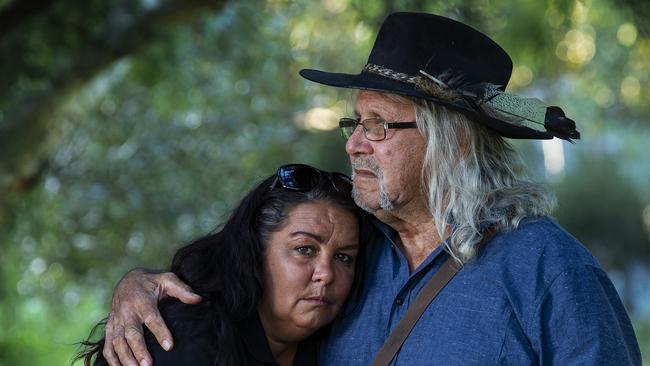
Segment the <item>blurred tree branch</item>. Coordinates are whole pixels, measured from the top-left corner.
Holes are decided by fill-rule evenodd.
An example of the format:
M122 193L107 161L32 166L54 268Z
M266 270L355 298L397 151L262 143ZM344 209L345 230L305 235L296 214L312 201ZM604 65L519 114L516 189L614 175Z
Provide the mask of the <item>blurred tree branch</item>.
M92 6L63 2L53 4L49 1L28 4L24 1L15 2L1 13L0 54L15 56L4 59L0 65L0 152L2 157L0 168L0 222L1 224L10 205L37 182L49 154L56 145L57 137L52 134L52 115L60 104L68 95L114 62L137 51L152 41L164 38L170 26L189 22L203 10L216 11L224 6L226 0L168 0L157 2L155 7L138 8L131 2L116 3L108 1L88 12L88 18L84 19L84 7ZM32 44L51 49L52 60L36 65L24 61L34 57L33 51L26 44L28 38L17 34L30 27L45 28L46 39L33 40ZM72 42L67 35L72 32ZM23 89L24 84L32 87ZM57 34L50 36L55 29Z

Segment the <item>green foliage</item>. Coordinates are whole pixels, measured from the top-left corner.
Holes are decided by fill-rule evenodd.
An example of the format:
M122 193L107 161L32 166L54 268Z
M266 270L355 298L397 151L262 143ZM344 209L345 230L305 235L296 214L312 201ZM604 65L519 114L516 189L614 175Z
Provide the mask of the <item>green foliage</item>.
M650 319L646 319L644 320L641 319L633 322L635 329L635 333L637 337L640 347L643 358L643 365L646 366L650 364L650 361L647 356L650 355Z
M561 224L581 241L586 244L607 268L623 270L632 257L641 260L650 258L650 241L644 228L643 215L644 206L635 189L619 171L615 160L606 156L588 156L582 158L580 166L569 174L556 191L559 204L557 217Z
M0 365L67 364L93 325L106 315L112 288L126 270L138 266L165 268L175 248L221 223L234 203L255 183L286 162L306 162L331 170L348 171L348 164L338 132L330 129L337 116L352 113L350 93L307 83L297 75L305 67L355 73L363 66L378 26L388 11L417 10L446 14L464 20L494 36L512 54L516 68L512 88L563 106L576 119L585 139L568 148L566 177L557 181L560 220L612 267L623 268L634 258L646 264L650 214L649 167L645 158L648 90L634 85L647 85L650 43L641 33L631 45L622 45L616 36L621 23L632 22L627 11L612 0L575 1L504 1L457 0L438 2L412 0L230 1L221 9L206 8L187 17L164 17L147 28L143 16L157 4L197 4L201 1L98 1L56 3L21 24L14 32L0 36L0 50L4 56L0 62L0 141L8 142L1 146L0 181L0 204ZM568 38L588 48L592 41L597 49L590 59L568 59L564 53ZM537 144L521 145L533 172L543 175L543 160ZM139 31L137 46L120 37L127 25ZM648 325L640 313L637 329L642 342L648 339ZM0 0L0 13L13 2Z

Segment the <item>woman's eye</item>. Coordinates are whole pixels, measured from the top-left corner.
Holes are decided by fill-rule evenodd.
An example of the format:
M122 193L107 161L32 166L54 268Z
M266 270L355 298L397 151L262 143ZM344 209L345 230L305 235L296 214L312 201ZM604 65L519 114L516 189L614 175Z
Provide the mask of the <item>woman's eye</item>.
M301 254L307 256L313 255L315 252L314 248L307 246L303 246L295 248L296 251Z
M350 264L354 262L354 258L351 256L347 254L341 253L337 253L335 256L336 259L341 262L345 264Z

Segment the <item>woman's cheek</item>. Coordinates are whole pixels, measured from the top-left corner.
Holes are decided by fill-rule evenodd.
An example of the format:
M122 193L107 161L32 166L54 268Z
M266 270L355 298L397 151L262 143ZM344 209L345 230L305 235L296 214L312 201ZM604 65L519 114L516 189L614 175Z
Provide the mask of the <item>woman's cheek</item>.
M351 288L354 279L355 271L354 267L349 266L345 264L340 264L336 278L337 278L336 284L337 288L337 293L340 293L343 298L347 297L347 295Z

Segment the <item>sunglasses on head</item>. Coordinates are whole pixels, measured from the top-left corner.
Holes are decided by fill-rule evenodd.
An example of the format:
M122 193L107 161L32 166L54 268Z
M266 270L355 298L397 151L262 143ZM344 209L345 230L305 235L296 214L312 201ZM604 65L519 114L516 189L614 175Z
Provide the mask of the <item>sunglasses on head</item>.
M349 195L352 190L352 180L347 175L336 172L327 172L305 164L287 164L280 167L276 174L276 179L271 186L271 189L275 188L279 182L284 189L298 191L309 191L318 185L324 178L328 179L333 188L337 191Z

